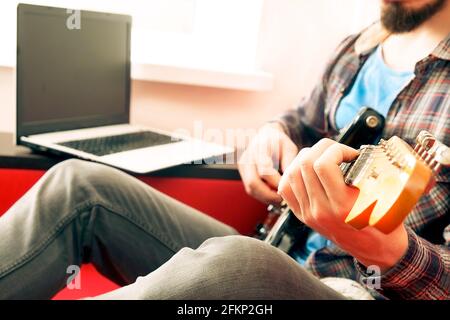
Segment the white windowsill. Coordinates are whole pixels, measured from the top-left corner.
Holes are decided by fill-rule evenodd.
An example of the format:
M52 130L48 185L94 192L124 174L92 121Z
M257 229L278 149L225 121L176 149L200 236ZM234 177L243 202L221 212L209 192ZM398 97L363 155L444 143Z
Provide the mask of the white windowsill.
M13 62L8 59L9 60L0 60L0 67L9 68L15 68L15 62Z
M220 88L237 90L254 91L267 91L272 90L274 81L272 74L266 72L260 71L245 72L216 70L196 68L181 66L145 63L134 63L132 67L131 75L133 79L139 80L168 83L182 84Z
M213 70L178 66L174 66L155 64L151 64L133 63L131 74L132 79L145 81L202 86L208 87L249 91L269 91L273 89L274 78L272 74L262 71L244 72ZM0 67L15 68L15 64L11 62L0 62Z

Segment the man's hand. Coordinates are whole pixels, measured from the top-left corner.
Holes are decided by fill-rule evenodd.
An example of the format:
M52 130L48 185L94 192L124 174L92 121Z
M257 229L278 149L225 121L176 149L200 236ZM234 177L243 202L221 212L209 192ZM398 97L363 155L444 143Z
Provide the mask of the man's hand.
M406 230L403 224L391 233L387 235L372 227L367 227L362 230L357 230L343 222L351 209L358 196L358 190L345 184L339 165L343 162L349 162L359 154L356 150L328 139L323 139L311 148L303 148L296 158L287 169L281 180L278 191L298 218L310 227L339 246L354 257L365 266L376 265L384 272L396 264L406 252L408 245L408 239Z
M258 134L251 142L249 146L243 154L238 163L239 171L241 176L247 193L259 200L265 203L280 203L283 199L278 195L276 191L281 178L280 171L283 172L296 156L298 152L298 148L291 140L284 131L281 125L277 123L271 123L264 126L259 130Z

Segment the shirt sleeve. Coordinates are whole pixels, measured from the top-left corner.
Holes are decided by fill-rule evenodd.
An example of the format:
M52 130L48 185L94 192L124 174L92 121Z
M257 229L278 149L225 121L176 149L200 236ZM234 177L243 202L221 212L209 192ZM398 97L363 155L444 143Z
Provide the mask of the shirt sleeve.
M330 75L338 63L339 59L354 42L357 38L357 35L353 35L346 38L338 47L334 56L330 59L320 80L313 90L309 97L301 101L297 108L288 111L271 122L279 122L293 142L300 147L314 145L319 139L329 136L325 124L327 120L325 109L327 101L327 89Z
M446 245L435 245L418 236L409 228L407 228L409 245L406 253L396 265L384 274L379 277L380 288L375 288L381 295L389 299L430 300L446 300L450 299L450 237L450 225L445 228L444 235ZM356 267L361 276L365 278L373 276L367 274L365 267L355 260Z

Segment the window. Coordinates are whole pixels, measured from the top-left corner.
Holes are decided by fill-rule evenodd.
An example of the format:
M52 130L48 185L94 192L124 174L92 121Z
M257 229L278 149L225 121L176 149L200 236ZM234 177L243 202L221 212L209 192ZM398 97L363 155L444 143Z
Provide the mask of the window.
M263 0L110 0L27 0L26 3L70 8L125 13L133 16L132 46L132 62L144 64L154 64L231 71L252 71L256 69L255 62ZM2 38L2 49L0 53L0 65L14 65L15 55L16 6L21 1L11 0L1 0L0 5L0 23Z

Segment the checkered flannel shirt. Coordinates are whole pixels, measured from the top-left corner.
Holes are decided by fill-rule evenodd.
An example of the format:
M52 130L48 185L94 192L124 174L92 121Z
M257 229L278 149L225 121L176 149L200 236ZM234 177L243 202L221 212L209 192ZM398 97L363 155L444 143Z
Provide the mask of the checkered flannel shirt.
M396 299L450 299L450 171L447 167L436 176L437 183L427 194L423 196L405 221L409 239L409 246L407 252L393 268L378 278L382 288L372 292L379 298ZM285 128L292 140L299 146L310 146L323 137L335 137L337 133L335 114L341 100L350 89L361 67L373 51L388 35L379 22L374 24L359 34L348 37L342 42L329 62L321 79L309 98L304 100L296 109L288 111L278 119ZM415 65L415 77L399 94L391 106L386 118L386 123L382 136L387 139L395 134L414 146L418 133L422 130L427 130L433 134L443 143L450 146L450 35L429 55ZM336 246L331 246L315 251L309 258L305 266L318 277L345 277L361 282L367 278L366 269L348 254Z

